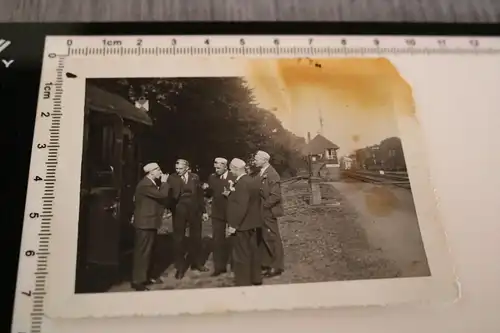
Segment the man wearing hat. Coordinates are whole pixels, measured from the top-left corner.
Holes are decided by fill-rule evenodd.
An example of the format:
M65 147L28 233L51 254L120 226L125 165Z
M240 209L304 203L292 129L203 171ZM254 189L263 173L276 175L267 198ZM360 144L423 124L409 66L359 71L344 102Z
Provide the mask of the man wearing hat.
M234 185L229 189L227 208L228 233L232 234L232 251L233 269L236 286L241 286L262 285L261 259L261 247L260 249L262 227L261 208L259 189L258 183L245 173L245 162L240 159L234 158L230 164L230 171L235 177Z
M262 261L265 277L274 277L282 274L284 270L284 251L278 223L278 218L283 216L282 197L280 183L280 176L270 163L270 155L263 151L258 151L255 155L254 160L254 164L260 171L258 175L261 185L260 192L262 200L262 216L264 223L262 234L263 236L263 248L262 246L263 256Z
M209 176L206 191L207 197L212 198L211 207L211 212L212 228L214 247L213 253L214 269L212 276L218 276L227 272L227 267L229 260L229 245L226 238L227 216L226 218L227 202L227 197L223 194L234 182L236 178L233 174L228 171L228 163L227 159L218 156L214 161L215 172Z
M169 176L169 183L171 190L169 196L173 218L173 234L175 253L176 279L182 279L189 264L192 270L203 272L209 271L202 262L202 216L206 219L206 212L203 189L198 175L189 171L190 167L189 162L184 159L178 159L175 164L176 174ZM188 254L187 259L184 244L186 229L189 229L189 241Z
M164 208L162 201L168 197L169 191L169 186L167 182L168 175L164 174L157 163L150 163L142 167L146 175L138 184L135 191L135 205L133 225L135 232L133 262L132 281L131 285L134 290L141 291L148 290L147 285L155 283L162 283L161 279L153 279L149 276L151 264L151 257L158 228L161 226L162 220L161 219ZM157 180L160 180L161 186L156 185Z

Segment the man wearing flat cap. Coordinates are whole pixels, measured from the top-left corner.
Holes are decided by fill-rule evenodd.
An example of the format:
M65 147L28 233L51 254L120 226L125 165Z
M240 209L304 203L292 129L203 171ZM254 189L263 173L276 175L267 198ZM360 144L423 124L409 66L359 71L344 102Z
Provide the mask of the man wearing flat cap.
M219 157L214 160L215 172L209 176L206 191L207 197L212 198L211 207L211 213L213 240L214 244L213 254L214 270L212 276L218 276L227 272L227 266L229 262L229 244L226 238L227 216L226 217L227 203L227 198L224 194L234 182L236 178L228 169L228 162L226 158Z
M209 271L204 265L202 254L202 217L206 220L206 211L204 197L204 192L198 175L189 171L190 165L188 161L184 159L178 159L175 164L176 174L169 176L169 184L171 188L169 196L170 203L170 207L173 217L173 234L175 254L176 279L182 279L189 265L192 270L203 272ZM189 244L186 259L186 252L184 248L184 243L185 235L187 228L189 231Z
M135 232L133 262L132 281L131 285L134 290L141 291L148 290L147 285L155 283L162 283L161 279L155 279L148 275L151 271L151 257L158 228L161 226L164 207L162 201L168 197L169 191L169 186L167 182L168 175L164 174L157 163L150 163L142 167L146 175L138 184L135 191L135 205L133 225ZM156 185L159 179L161 185Z
M230 189L228 196L227 211L228 231L231 235L232 241L232 259L235 282L236 286L262 285L261 258L261 250L260 245L262 238L261 231L262 225L260 195L258 183L245 173L245 162L240 159L234 158L230 164L230 171L235 177L234 185Z
M278 218L283 216L282 197L280 183L280 176L270 163L270 156L267 152L259 151L255 155L254 160L254 164L260 171L258 175L260 182L260 190L262 206L262 217L264 222L264 226L262 230L263 240L263 244L262 248L263 254L262 262L264 270L264 277L274 277L282 274L284 270L284 251L278 223Z

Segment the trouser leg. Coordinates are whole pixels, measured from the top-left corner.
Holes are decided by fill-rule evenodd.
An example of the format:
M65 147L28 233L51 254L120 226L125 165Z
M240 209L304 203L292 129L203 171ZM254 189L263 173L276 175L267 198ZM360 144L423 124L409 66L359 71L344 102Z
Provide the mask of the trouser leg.
M191 212L189 219L189 254L190 262L192 267L198 267L203 265L202 258L202 231L201 233L202 225L201 217L199 214Z
M184 241L186 229L187 211L182 207L177 207L174 215L173 216L173 236L174 248L175 266L177 270L183 270L185 265L185 252Z
M148 274L150 267L151 258L152 250L156 234L156 230L150 230L136 229L135 233L134 252L133 260L132 283L137 284L142 284L146 282L148 278Z
M264 219L263 237L262 254L263 266L274 269L283 270L284 268L284 250L277 219L267 216Z
M261 270L262 262L261 249L262 237L261 228L255 230L251 236L250 241L251 259L250 266L251 270L250 274L251 282L252 284L257 285L262 283L262 274Z
M245 231L237 231L233 236L233 268L235 283L236 286L248 286L252 285L251 272L251 252L250 237L249 232Z
M226 236L226 221L218 219L212 219L212 230L213 240L214 246L213 251L214 271L222 271L227 269L228 255L228 246Z

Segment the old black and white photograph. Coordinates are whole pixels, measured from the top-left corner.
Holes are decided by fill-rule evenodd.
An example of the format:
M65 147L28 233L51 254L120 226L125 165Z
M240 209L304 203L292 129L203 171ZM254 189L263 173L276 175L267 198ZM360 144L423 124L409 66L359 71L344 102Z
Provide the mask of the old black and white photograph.
M287 284L423 277L431 276L409 177L404 139L399 130L391 87L387 79L377 73L381 63L364 59L282 59L278 60L258 60L247 76L201 77L130 77L86 78L85 101L75 293L79 294L235 287Z

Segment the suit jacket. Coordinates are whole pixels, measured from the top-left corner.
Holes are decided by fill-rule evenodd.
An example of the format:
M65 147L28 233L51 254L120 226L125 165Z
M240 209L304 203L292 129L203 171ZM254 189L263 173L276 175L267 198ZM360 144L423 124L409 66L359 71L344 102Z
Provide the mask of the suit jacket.
M261 185L260 192L262 199L262 210L269 210L274 218L280 217L284 215L284 212L282 204L282 196L280 182L280 177L276 170L270 165L264 172L262 176L258 176L260 180Z
M194 191L192 197L193 208L196 212L201 214L206 212L204 196L204 192L201 186L201 182L198 175L194 173L188 173L188 184L193 186ZM175 209L180 199L183 192L184 184L184 180L180 176L176 174L169 175L168 181L170 188L169 197L169 201L168 205L173 214L175 213Z
M212 218L226 221L227 205L227 197L223 195L224 188L229 189L230 185L230 181L234 182L236 178L232 173L228 172L226 179L221 179L220 176L214 173L209 176L208 181L209 186L207 190L207 196L212 198L212 203L211 205L212 209L211 214Z
M227 220L229 225L237 230L242 231L262 227L263 223L261 216L261 204L258 183L248 175L244 175L239 180L235 182L234 191L229 194L227 206Z
M168 183L162 183L159 187L154 184L153 181L146 177L144 177L138 184L135 191L135 205L133 227L140 229L157 229L161 226L162 220L161 220L164 208L163 201L168 197L169 189Z

